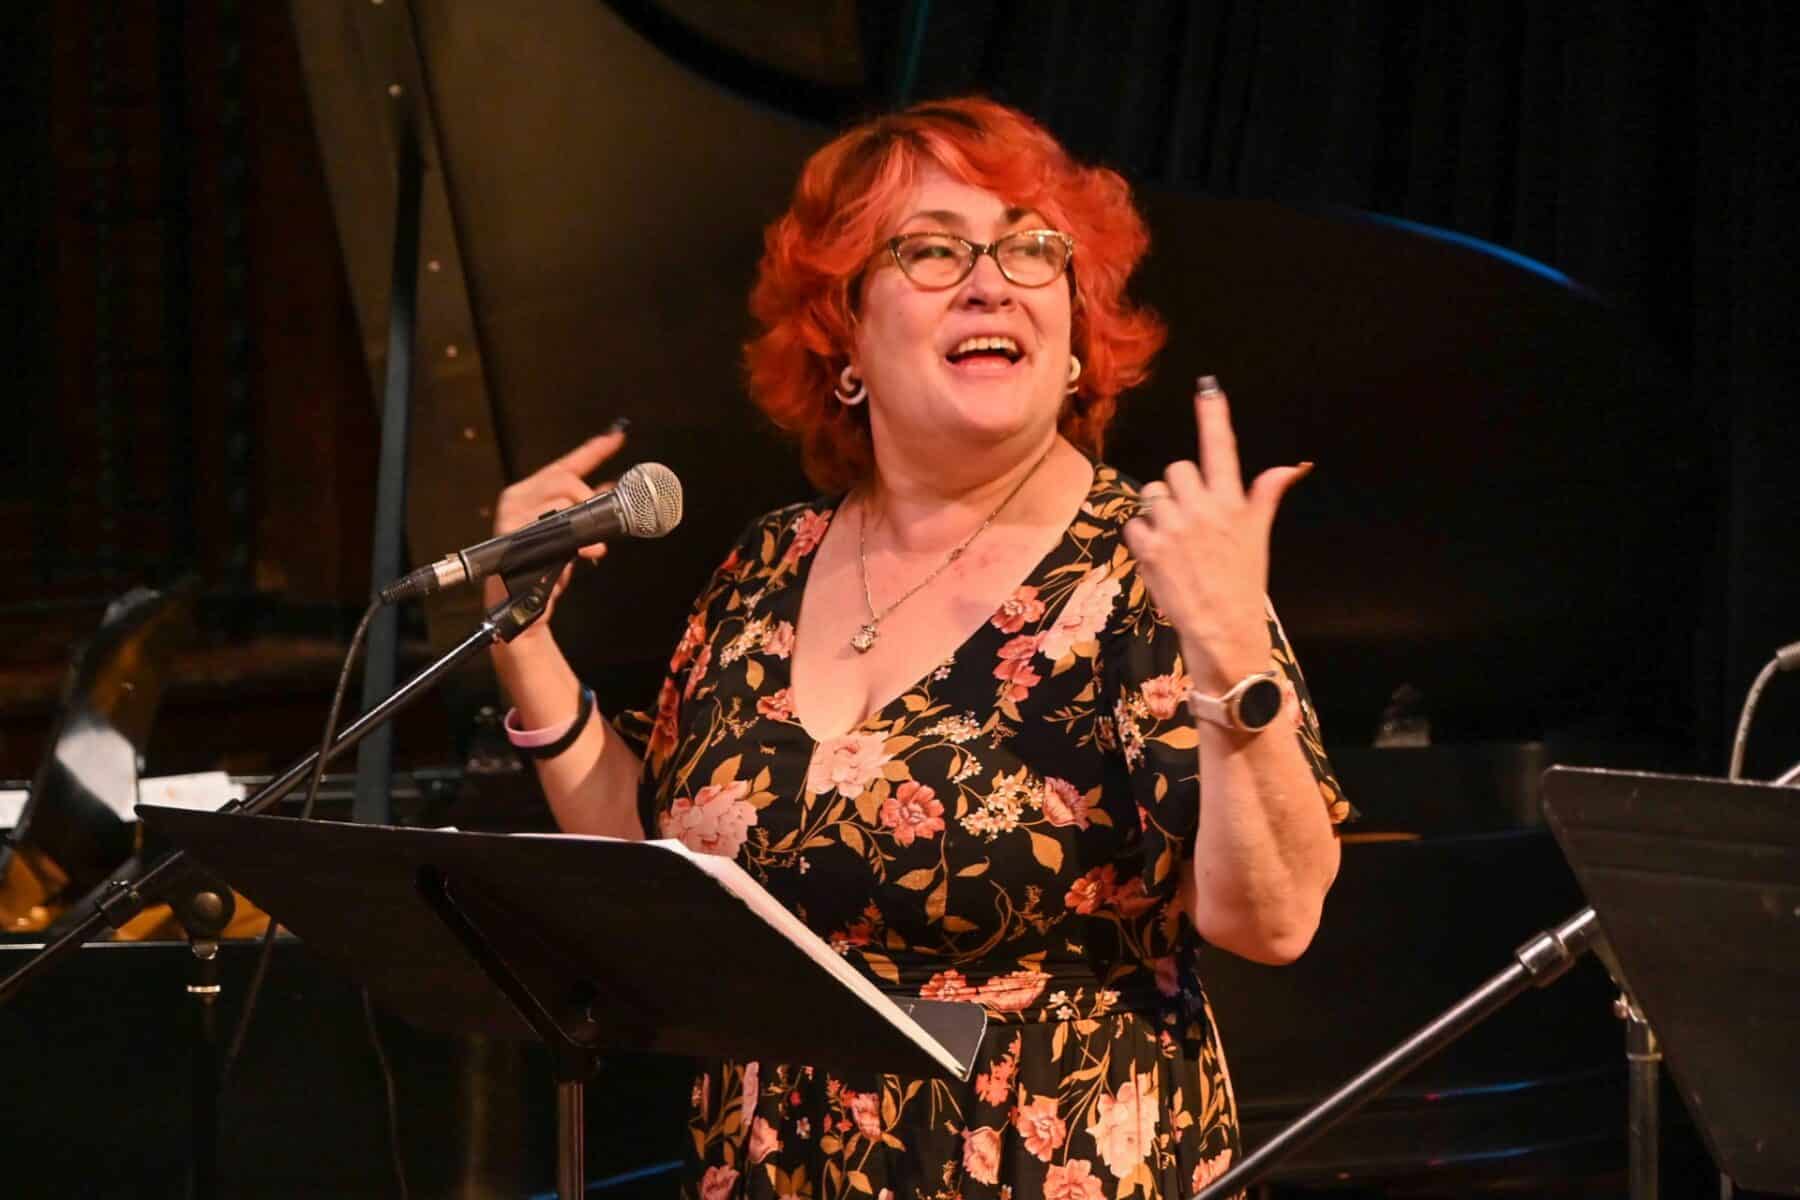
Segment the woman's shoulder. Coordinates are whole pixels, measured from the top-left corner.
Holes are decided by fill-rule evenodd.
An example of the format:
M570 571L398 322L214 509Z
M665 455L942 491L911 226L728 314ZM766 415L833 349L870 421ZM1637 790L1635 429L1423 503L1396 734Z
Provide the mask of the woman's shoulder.
M838 502L837 497L817 496L808 499L798 500L768 511L750 521L751 528L762 529L785 529L793 526L810 516L827 516L835 510Z
M1141 504L1138 481L1106 463L1100 462L1094 464L1094 478L1087 497L1077 514L1076 521L1100 525L1116 538L1126 522L1138 514Z
M829 523L837 503L833 497L817 497L780 506L751 519L732 542L720 570L729 573L794 565L817 545Z
M1071 543L1077 548L1079 570L1071 573L1080 581L1072 601L1089 603L1106 614L1099 636L1103 644L1124 635L1139 636L1159 618L1139 573L1139 565L1124 540L1123 527L1141 511L1140 486L1136 479L1103 462L1095 464L1093 484L1071 527Z

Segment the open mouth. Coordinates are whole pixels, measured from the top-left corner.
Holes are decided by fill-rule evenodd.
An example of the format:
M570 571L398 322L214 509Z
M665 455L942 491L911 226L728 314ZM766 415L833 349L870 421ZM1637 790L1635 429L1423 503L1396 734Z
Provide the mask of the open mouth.
M955 365L982 363L1007 366L1017 363L1024 355L1016 340L1003 336L980 336L963 339L946 356L947 361Z

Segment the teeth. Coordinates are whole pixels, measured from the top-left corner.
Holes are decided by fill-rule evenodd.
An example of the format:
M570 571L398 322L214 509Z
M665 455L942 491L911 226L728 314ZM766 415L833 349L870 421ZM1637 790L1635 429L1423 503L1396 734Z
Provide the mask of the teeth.
M956 345L949 354L953 356L981 351L1003 351L1016 358L1022 354L1016 340L1003 336L982 336L966 338Z

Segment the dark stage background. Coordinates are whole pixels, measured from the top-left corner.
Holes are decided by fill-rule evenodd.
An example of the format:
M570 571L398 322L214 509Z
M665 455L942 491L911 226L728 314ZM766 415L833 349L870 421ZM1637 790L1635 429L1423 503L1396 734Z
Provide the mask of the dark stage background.
M1448 737L1582 735L1660 744L1701 769L1720 770L1737 706L1753 672L1800 627L1791 515L1798 501L1793 320L1796 23L1779 4L1250 4L784 4L576 2L513 7L419 4L415 19L437 106L477 328L456 370L476 377L494 444L463 471L459 441L414 447L413 487L433 494L523 472L622 411L639 421L634 453L688 468L691 518L679 538L583 585L604 621L571 619L570 642L626 695L653 674L691 587L750 509L805 493L791 454L743 405L734 362L758 227L777 211L799 158L845 118L905 99L982 90L1034 112L1080 153L1114 164L1140 185L1158 237L1145 282L1174 334L1156 381L1126 410L1111 457L1139 475L1161 468L1190 376L1211 369L1235 389L1253 463L1315 457L1322 467L1283 517L1274 585L1338 739L1363 742L1395 685L1422 684ZM68 647L124 587L199 576L207 637L178 672L151 767L266 765L302 740L368 575L382 329L357 323L345 254L386 244L389 215L334 221L290 15L278 5L162 3L5 5L5 332L15 427L0 475L0 549L11 583L0 603L0 775L30 773ZM556 58L539 28L574 11L601 57L642 36L663 107L635 95L601 111L608 64ZM1496 274L1492 258L1377 229L1348 238L1350 209L1410 219L1527 255L1577 281L1566 297ZM1748 761L1765 775L1800 757L1800 697L1774 687ZM447 717L415 720L398 752L418 761L454 754L468 701ZM484 520L471 500L456 523L413 514L414 560L443 552ZM580 220L610 206L639 225Z
M777 215L803 156L853 117L920 98L982 91L1034 113L1076 152L1124 171L1151 217L1154 248L1139 289L1172 327L1158 376L1127 404L1108 457L1142 477L1189 443L1188 381L1211 370L1231 387L1248 465L1317 459L1278 525L1273 592L1319 699L1328 740L1347 757L1368 744L1396 687L1418 688L1441 744L1545 743L1573 757L1721 773L1744 689L1776 647L1800 638L1800 499L1795 217L1800 217L1800 17L1785 3L1232 2L725 0L99 1L1 4L0 341L13 432L0 451L0 778L28 778L43 753L69 651L124 589L196 581L199 635L176 659L146 763L149 773L283 765L314 738L345 641L370 588L391 209L391 112L362 93L385 80L367 31L392 15L417 48L437 209L428 211L408 534L413 563L483 536L494 489L622 414L635 422L629 457L666 460L686 481L689 518L675 538L622 551L579 580L558 632L610 703L647 701L692 592L748 516L807 493L794 456L743 400L736 354L762 225ZM395 755L407 767L460 764L492 682L477 671L402 720ZM1800 758L1800 686L1778 679L1765 700L1746 770L1767 777ZM399 655L412 666L467 627L455 602L405 616Z

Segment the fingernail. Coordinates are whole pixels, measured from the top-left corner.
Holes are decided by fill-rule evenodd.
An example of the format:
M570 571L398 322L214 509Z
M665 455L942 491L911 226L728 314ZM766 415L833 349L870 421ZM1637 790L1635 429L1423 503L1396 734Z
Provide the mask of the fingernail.
M1296 464L1296 468L1298 473L1297 478L1302 478L1311 473L1315 466L1314 462L1310 460L1304 460Z
M614 419L604 432L609 435L624 433L631 427L631 420L627 417L621 416Z
M1200 376L1197 381L1197 385L1201 394L1217 393L1221 392L1217 378L1211 374Z

